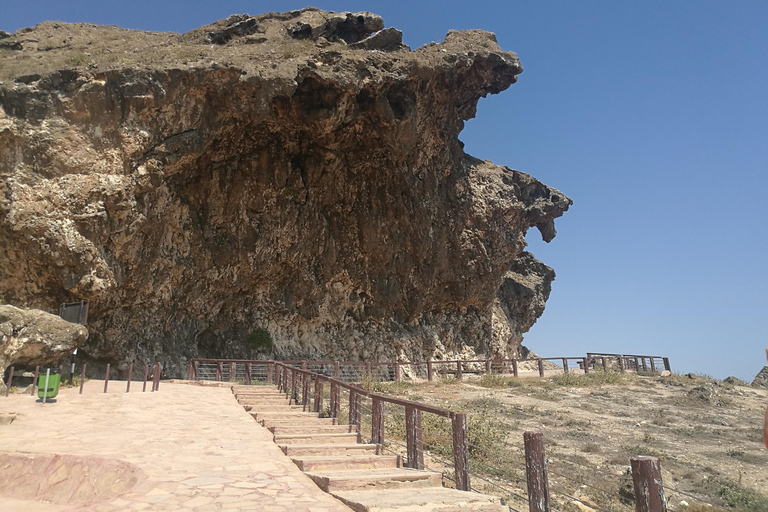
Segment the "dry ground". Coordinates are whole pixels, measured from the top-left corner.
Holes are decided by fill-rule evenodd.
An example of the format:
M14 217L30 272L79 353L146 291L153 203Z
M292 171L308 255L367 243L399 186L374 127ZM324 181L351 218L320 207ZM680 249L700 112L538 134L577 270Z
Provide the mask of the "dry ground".
M634 455L652 455L660 457L667 494L671 510L717 510L706 506L706 502L729 510L768 511L768 453L762 445L762 421L768 390L752 388L743 383L732 384L693 374L664 377L601 372L587 376L571 374L544 378L515 379L490 375L459 382L451 378L433 383L374 383L375 388L453 409L462 409L472 414L469 427L473 471L488 479L474 478L473 487L498 495L506 494L513 510L528 509L515 495L525 496L523 445L523 431L540 430L545 434L554 510L586 510L585 506L598 510L634 511L628 460ZM437 431L446 426L424 415L425 440L432 454L446 453L441 444L448 440ZM390 438L398 438L399 417L390 417Z

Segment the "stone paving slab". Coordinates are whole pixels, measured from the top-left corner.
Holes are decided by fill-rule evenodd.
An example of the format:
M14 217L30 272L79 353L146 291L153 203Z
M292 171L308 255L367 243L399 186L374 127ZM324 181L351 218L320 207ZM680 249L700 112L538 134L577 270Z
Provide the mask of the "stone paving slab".
M291 462L272 441L272 433L260 426L239 406L229 388L162 383L158 393L141 392L141 386L133 383L130 395L125 393L125 382L109 382L109 393L103 394L103 382L88 381L81 396L76 389L62 389L55 403L43 405L30 396L14 395L0 399L0 412L17 412L18 418L9 425L0 426L0 455L13 453L58 454L119 460L135 465L145 473L146 479L119 496L92 503L68 503L59 497L51 503L21 499L0 485L0 501L11 505L16 512L34 512L43 510L112 512L145 510L206 512L259 510L264 511L349 512L349 508L322 491Z

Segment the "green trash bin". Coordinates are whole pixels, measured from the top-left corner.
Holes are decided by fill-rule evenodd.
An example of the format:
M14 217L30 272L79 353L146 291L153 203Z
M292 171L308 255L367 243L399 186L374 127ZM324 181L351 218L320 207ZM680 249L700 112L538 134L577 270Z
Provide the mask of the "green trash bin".
M49 399L54 398L58 395L60 380L60 375L57 373L48 376L48 386L46 390L46 375L39 375L37 386L38 386L38 398L43 399L41 398Z

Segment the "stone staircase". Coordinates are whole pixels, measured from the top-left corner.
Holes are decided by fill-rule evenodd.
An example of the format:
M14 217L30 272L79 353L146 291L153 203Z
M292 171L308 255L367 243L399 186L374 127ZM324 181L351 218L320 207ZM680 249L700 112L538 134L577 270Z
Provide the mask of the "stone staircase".
M296 465L323 490L329 493L357 512L456 512L460 511L507 512L508 508L499 504L499 498L472 492L465 492L443 487L442 474L436 472L403 468L400 457L382 454L379 445L361 443L354 426L337 424L334 418L321 418L319 413L304 412L302 406L294 404L274 386L233 386L233 392L238 401L254 418L258 423L272 432L275 442Z

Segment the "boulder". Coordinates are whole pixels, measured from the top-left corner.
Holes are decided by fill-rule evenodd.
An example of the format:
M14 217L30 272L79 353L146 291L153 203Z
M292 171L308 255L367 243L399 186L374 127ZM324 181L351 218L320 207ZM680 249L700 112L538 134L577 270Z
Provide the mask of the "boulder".
M88 331L84 326L68 322L55 315L36 309L25 310L9 305L0 305L0 373L4 373L8 366L24 367L49 365L60 361L85 342L88 336Z
M768 388L768 366L764 366L761 371L757 374L752 383L752 386L757 387Z

